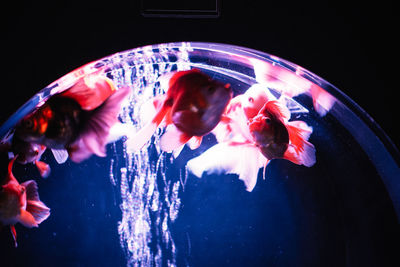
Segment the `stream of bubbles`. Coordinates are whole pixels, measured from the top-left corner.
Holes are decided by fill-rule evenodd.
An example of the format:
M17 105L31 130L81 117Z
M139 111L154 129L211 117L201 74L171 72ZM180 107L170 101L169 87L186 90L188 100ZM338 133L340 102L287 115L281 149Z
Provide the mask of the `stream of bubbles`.
M117 153L118 147L114 144L114 152L110 168L110 179L112 184L120 194L121 219L118 224L118 230L121 246L125 252L127 262L127 266L176 266L176 248L170 228L171 223L177 218L181 202L179 192L183 186L182 181L186 179L187 174L184 168L176 173L166 175L167 168L172 165L173 159L172 155L161 152L157 146L164 129L158 129L149 144L141 150L135 153L127 153L125 147L122 148L123 153ZM159 81L159 76L172 71L189 69L187 48L171 49L167 47L158 47L156 53L152 47L146 47L129 53L114 56L113 68L108 71L107 76L113 79L118 87L127 86L133 88L129 100L123 106L120 116L120 120L138 130L144 125L142 106L157 95L165 93Z

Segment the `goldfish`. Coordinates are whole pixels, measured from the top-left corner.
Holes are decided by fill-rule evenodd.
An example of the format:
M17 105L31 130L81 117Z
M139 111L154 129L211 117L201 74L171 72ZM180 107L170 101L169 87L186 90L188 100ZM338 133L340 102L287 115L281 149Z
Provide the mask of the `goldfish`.
M58 163L64 163L68 157L75 162L80 162L88 158L93 154L104 157L108 138L111 128L118 123L118 116L122 103L127 97L130 92L130 88L126 87L117 89L111 80L105 77L97 76L86 76L81 78L70 88L49 98L45 103L32 113L22 119L18 124L15 131L14 136L26 142L33 144L39 144L51 149Z
M240 180L243 180L247 191L251 192L256 185L259 169L267 166L272 159L285 159L299 165L310 167L315 164L315 148L308 140L312 132L312 128L302 121L289 121L291 114L283 99L277 99L258 86L233 100L224 115L229 119L221 121L214 132L218 143L199 156L188 161L187 166L189 171L199 178L205 173L210 174L230 173L237 174ZM261 101L253 101L257 98Z
M5 139L0 145L0 153L8 153L10 159L16 157L18 162L21 164L27 164L31 163L35 164L42 178L47 178L50 174L51 170L50 166L46 163L40 160L42 155L47 148L43 145L26 142L20 139L12 134Z
M160 140L160 146L161 150L169 152L182 148L184 144L189 143L190 147L194 149L200 146L203 136L215 128L221 119L225 109L232 97L232 91L229 84L223 84L213 79L196 68L188 71L179 71L172 74L168 79L167 91L165 95L158 96L153 99L153 104L156 110L156 114L151 118L147 124L136 133L135 138L130 139L135 143L130 145L133 151L139 150L144 146L154 133L158 126L164 121L166 130Z
M11 150L16 157L16 161L22 164L34 163L39 171L41 176L45 178L49 176L51 171L50 166L46 163L40 160L41 156L46 151L46 146L32 143L26 142L22 140L16 136L17 137L13 137L11 145Z
M290 117L290 112L282 103L277 100L273 100L267 102L255 117L248 121L248 127L254 143L260 150L261 153L269 160L279 158L286 159L298 165L304 165L308 167L312 166L315 162L315 149L313 145L307 141L312 132L312 128L302 121L288 121Z
M37 184L33 179L20 184L14 176L12 172L12 167L16 158L13 158L8 165L8 174L6 178L5 184L0 187L0 223L5 226L9 225L10 227L14 242L15 247L17 247L17 236L15 228L15 223L20 223L25 226L30 228L34 227L38 227L38 225L48 218L50 214L50 209L39 199Z

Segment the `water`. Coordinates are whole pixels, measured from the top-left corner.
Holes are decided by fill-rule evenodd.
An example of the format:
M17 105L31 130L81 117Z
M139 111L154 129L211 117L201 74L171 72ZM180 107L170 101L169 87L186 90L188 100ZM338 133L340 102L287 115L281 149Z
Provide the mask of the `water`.
M164 129L159 129L145 148L134 154L127 153L124 138L107 146L107 158L92 157L83 163L77 164L70 161L60 165L56 163L51 153L47 150L41 159L51 165L52 173L48 179L41 178L33 165L16 165L13 172L20 182L33 178L38 182L40 198L51 210L51 216L36 229L27 229L18 223L17 228L19 248L13 248L12 238L7 228L1 230L0 254L5 266L112 266L382 266L399 260L396 247L390 243L399 239L400 191L399 154L377 125L354 103L333 86L299 66L270 55L240 47L203 43L174 43L144 47L118 53L89 64L61 78L38 93L0 128L0 135L5 137L18 120L55 93L67 89L80 77L89 73L100 72L113 80L118 87L130 86L133 93L120 112L120 121L139 129L144 125L141 107L155 95L165 93L158 77L169 72L197 67L213 78L232 85L235 95L244 93L256 80L257 74L245 58L257 58L289 72L270 80L270 90L275 95L287 95L287 104L292 112L292 119L303 120L314 129L309 141L316 147L316 164L310 168L297 165L285 160L272 160L265 169L265 181L260 169L256 186L252 192L247 192L243 183L235 174L204 175L200 180L186 169L187 161L200 155L217 142L213 134L206 135L199 149L191 150L186 146L176 159L171 153L160 152L158 144ZM292 78L300 76L325 89L334 100L333 106L322 116L308 93L290 97L286 88L300 85ZM7 155L2 155L2 162L7 163Z

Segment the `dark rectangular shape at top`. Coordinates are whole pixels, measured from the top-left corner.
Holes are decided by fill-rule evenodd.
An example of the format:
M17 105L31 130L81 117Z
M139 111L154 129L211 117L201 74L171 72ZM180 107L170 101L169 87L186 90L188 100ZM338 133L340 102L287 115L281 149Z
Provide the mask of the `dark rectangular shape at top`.
M220 13L220 0L196 0L192 1L186 0L141 0L141 14L146 17L163 17L198 18L215 18L219 17Z

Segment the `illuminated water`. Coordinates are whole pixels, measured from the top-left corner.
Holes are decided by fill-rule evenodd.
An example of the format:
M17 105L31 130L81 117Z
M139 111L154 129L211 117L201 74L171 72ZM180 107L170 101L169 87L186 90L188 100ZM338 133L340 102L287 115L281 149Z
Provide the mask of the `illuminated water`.
M116 83L117 87L130 86L133 93L120 112L120 120L139 129L144 125L141 106L155 95L165 93L158 79L161 75L172 71L199 68L215 79L231 84L236 96L243 93L256 82L254 70L241 59L247 57L260 59L289 70L293 75L301 76L327 90L336 100L332 108L324 117L317 113L309 95L304 94L288 99L293 119L303 120L314 129L309 141L315 145L317 163L311 168L296 165L286 160L274 160L267 166L264 180L260 169L257 186L249 193L236 175L204 175L200 180L185 169L187 161L197 156L216 143L212 134L206 136L200 148L193 151L186 147L177 158L159 150L158 143L164 129L158 130L148 145L138 153L128 154L123 139L107 146L108 156L104 158L93 157L80 164L69 162L58 166L49 150L41 158L52 166L52 174L46 180L40 177L33 165L15 165L14 174L21 181L34 178L38 181L40 199L51 208L51 216L36 229L29 229L17 224L19 248L13 248L11 236L6 228L1 231L0 248L1 259L6 259L5 266L109 266L375 266L399 259L391 242L399 238L400 195L399 154L384 134L357 105L328 83L302 68L273 56L240 47L202 43L178 43L149 46L115 54L92 63L57 80L35 96L0 128L0 135L5 136L15 123L48 97L71 86L79 77L99 70ZM284 88L270 88L274 94L285 94ZM7 156L2 154L2 161L7 163ZM282 81L290 87L290 79Z

